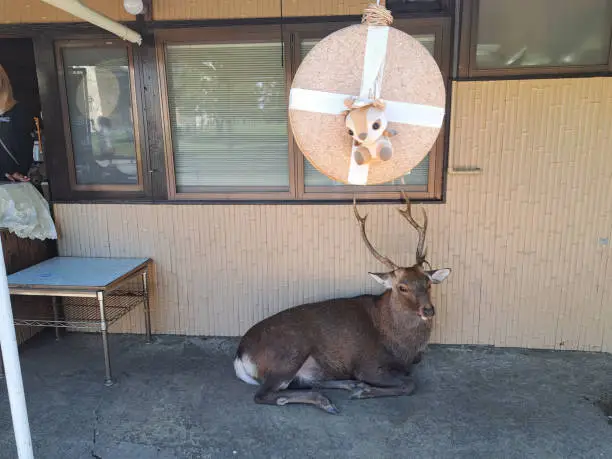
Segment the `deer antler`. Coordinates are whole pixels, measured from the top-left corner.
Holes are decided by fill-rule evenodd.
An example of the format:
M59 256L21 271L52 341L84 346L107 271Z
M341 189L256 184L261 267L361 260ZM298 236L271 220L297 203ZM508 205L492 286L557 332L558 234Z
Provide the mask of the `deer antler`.
M424 222L422 226L416 222L411 213L411 204L406 193L402 191L402 196L406 202L406 209L398 209L399 213L417 230L419 236L416 253L416 261L419 266L425 263L429 264L426 259L426 248L424 251L425 238L428 224L427 215L424 209L422 209L424 218Z
M392 261L388 258L383 256L377 252L369 241L366 234L365 225L367 214L363 217L358 213L356 202L356 198L354 198L353 206L355 215L360 225L362 238L366 246L377 260L386 265L389 269L394 270L398 269L398 266Z

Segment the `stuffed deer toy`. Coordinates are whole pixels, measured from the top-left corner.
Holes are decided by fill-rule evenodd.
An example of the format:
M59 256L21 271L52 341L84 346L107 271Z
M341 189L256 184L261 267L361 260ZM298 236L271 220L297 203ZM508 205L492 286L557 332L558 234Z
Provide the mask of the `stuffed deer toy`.
M365 103L352 98L349 98L344 101L347 108L345 120L345 125L348 130L349 135L353 138L353 153L355 161L358 165L368 164L374 157L387 162L393 155L393 148L389 138L397 134L397 132L391 129L387 129L388 123L384 113L385 103L381 100Z

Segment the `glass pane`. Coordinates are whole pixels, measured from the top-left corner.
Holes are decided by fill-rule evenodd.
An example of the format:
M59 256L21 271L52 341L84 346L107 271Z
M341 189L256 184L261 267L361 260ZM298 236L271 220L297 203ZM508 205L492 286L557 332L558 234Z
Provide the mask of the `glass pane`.
M405 6L415 5L416 7L433 3L440 4L440 0L386 0L385 7L392 10L395 8L400 9Z
M407 174L392 181L381 185L414 185L427 186L428 182L429 162L429 154L419 164ZM334 186L340 187L345 185L326 176L320 172L304 157L304 175L305 187ZM411 35L416 39L434 56L435 35L430 34L424 35ZM316 44L320 40L304 40L301 43L300 51L302 60L306 55Z
M253 188L260 189L289 190L289 169L287 123L287 108L285 90L285 72L281 62L281 43L245 43L241 44L225 44L169 45L166 50L168 95L177 188L179 192L207 191L207 187L214 187L215 192L227 187L231 191L246 191Z
M497 68L543 66L561 66L606 64L608 60L612 22L612 0L492 0L479 2L478 36L476 60L478 68Z
M62 49L63 62L72 142L76 173L77 184L130 184L134 185L138 183L138 171L131 102L131 85L127 49L123 47L80 47Z
M429 154L420 163L407 174L392 181L380 185L417 185L426 186L428 183L429 161ZM320 172L315 168L305 159L304 170L305 187L324 186L345 186L342 182L335 181Z

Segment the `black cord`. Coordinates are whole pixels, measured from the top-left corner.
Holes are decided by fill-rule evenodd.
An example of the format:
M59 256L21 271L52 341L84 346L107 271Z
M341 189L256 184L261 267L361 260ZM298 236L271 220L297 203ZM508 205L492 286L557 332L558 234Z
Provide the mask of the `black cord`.
M280 20L281 42L281 67L284 68L285 64L284 43L284 32L283 11L283 0L280 0Z

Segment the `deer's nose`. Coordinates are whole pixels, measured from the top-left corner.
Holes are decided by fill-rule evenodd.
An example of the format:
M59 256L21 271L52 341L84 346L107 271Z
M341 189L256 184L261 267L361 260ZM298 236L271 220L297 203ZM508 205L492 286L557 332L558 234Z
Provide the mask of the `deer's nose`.
M358 136L360 140L365 140L367 137L367 133L360 133Z
M431 306L423 308L423 315L426 317L433 317L435 314L435 310L433 306Z

